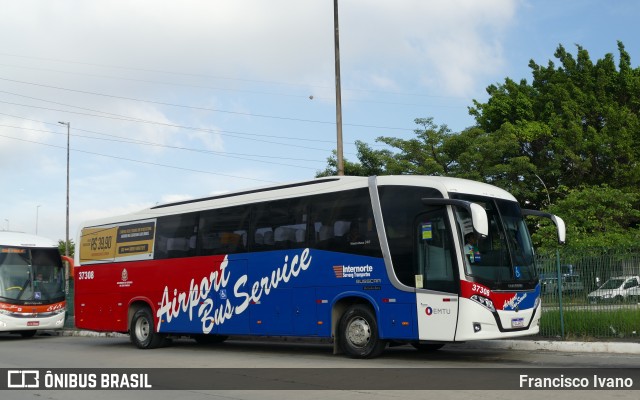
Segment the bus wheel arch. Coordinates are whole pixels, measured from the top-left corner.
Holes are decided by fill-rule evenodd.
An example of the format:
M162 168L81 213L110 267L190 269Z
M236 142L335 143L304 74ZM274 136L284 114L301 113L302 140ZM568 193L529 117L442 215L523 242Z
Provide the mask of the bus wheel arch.
M135 302L129 307L128 318L128 328L131 341L135 346L141 349L150 349L160 347L166 343L166 336L157 332L155 321L151 307L146 302Z
M387 343L385 340L380 339L380 335L376 311L371 302L365 299L357 297L347 297L339 300L334 306L332 310L332 329L334 337L334 354L343 353L353 358L371 358L379 356L385 348Z

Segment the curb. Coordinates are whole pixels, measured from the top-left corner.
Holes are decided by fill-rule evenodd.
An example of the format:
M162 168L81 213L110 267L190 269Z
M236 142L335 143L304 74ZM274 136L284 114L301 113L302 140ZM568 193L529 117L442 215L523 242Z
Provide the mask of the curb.
M483 340L450 344L451 347L471 349L499 349L519 351L538 351L561 352L588 353L631 354L635 354L640 355L640 342L584 342L568 341L536 340L515 340L498 339L494 340ZM55 333L60 336L89 337L128 338L129 336L125 334L110 332L99 332L71 329L64 329ZM311 339L284 337L280 338L268 337L233 337L232 340L277 340L281 342L292 342L301 343L305 342L314 343L329 343L332 341L325 339L309 338Z
M634 354L640 354L640 343L630 342L586 342L564 341L523 340L522 340L489 340L483 341L466 342L460 345L465 348L484 349L498 349L528 351L548 351L586 353Z

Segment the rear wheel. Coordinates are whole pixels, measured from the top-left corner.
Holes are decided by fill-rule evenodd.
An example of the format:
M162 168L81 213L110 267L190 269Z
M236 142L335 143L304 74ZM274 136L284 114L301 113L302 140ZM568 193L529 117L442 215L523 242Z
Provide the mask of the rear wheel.
M377 323L374 312L367 306L357 304L348 308L341 318L339 326L339 341L341 349L349 356L353 358L372 358L380 355L383 351L387 343L379 338Z
M145 307L136 311L132 319L130 329L130 336L132 343L141 349L150 349L158 347L164 343L165 339L163 335L155 331L154 322L150 309Z

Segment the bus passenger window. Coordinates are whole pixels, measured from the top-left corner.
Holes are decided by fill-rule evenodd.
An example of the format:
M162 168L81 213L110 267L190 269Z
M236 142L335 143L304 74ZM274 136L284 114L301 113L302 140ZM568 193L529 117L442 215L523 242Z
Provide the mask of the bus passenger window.
M240 206L213 210L202 212L199 225L199 255L220 255L246 252L249 224L250 208L247 206Z
M198 224L197 226L198 213L192 213L186 214L162 217L158 218L155 247L155 259L188 257L196 255Z
M374 221L370 197L367 189L360 189L340 192L330 195L320 195L310 198L312 217L311 221L315 230L313 246L318 249L364 255L377 257L381 257L381 251Z
M306 247L307 217L306 204L300 199L289 199L260 204L255 207L255 215L254 243L251 251L262 251L298 248Z

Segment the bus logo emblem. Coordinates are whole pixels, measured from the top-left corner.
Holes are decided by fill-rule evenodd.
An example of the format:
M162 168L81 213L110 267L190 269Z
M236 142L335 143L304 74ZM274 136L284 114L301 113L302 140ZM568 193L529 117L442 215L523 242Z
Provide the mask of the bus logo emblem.
M133 282L129 281L128 271L125 269L123 269L121 273L121 281L117 283L119 287L130 287L132 283Z

